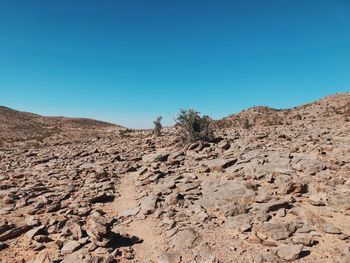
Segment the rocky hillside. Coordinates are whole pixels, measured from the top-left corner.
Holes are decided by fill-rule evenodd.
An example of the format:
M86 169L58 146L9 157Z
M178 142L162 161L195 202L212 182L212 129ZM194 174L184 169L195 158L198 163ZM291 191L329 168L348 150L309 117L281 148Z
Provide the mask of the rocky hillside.
M51 117L42 116L35 114L24 112L14 110L6 107L0 106L0 141L12 141L41 140L50 136L62 133L74 133L76 130L79 134L82 132L86 132L103 129L105 130L110 129L117 129L122 127L113 124L95 120L82 118Z
M350 117L350 93L343 93L339 94L333 95L324 98L318 101L290 109L277 109L261 106L254 107L244 110L237 114L231 115L223 119L218 121L219 125L226 127L237 127L248 128L252 126L261 126L284 125L289 125L293 122L301 120L310 121L316 120L322 118L328 118L333 116L342 115L346 117Z
M257 118L250 127L230 126L216 130L216 135L222 139L214 143L197 143L184 147L176 144L176 131L172 128L166 129L161 137L155 137L148 131L130 131L126 133L104 133L75 140L59 137L52 140L43 140L42 144L30 148L25 144L0 149L0 262L153 262L157 263L264 262L350 262L350 125L347 106L350 102L349 93L325 98L317 102L286 111L275 111L263 108L256 111L247 110L251 115L260 114L266 110L291 120L277 125L259 124Z

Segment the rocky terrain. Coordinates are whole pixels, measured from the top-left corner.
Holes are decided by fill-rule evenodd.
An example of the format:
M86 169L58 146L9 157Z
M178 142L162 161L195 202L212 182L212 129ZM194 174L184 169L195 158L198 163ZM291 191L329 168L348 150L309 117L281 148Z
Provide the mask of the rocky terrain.
M82 262L209 263L228 262L350 262L350 94L337 94L312 103L288 110L275 110L263 107L256 107L218 121L216 135L219 139L214 143L199 142L185 146L178 145L175 127L165 128L161 136L155 137L151 131L123 131L95 128L94 132L77 137L53 133L43 138L35 144L23 140L20 144L7 141L0 149L0 262L30 262L34 263L59 262L65 263Z
M51 117L45 116L14 110L6 107L0 106L0 146L1 146L9 142L15 142L18 144L23 141L35 143L49 137L55 137L70 138L74 137L78 138L82 138L87 135L97 135L106 131L123 129L123 127L109 123L104 122L91 119L81 118Z

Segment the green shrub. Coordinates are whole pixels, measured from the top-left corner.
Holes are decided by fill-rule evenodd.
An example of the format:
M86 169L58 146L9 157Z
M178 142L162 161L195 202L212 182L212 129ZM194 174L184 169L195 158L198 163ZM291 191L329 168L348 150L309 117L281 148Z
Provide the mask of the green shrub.
M178 129L178 134L182 142L182 143L186 144L198 141L213 141L214 139L213 123L211 119L207 116L200 117L200 113L192 109L184 110L182 109L176 119L176 125Z
M161 135L161 131L163 127L161 123L162 117L160 116L152 123L154 123L154 127L153 132L156 136L160 136Z

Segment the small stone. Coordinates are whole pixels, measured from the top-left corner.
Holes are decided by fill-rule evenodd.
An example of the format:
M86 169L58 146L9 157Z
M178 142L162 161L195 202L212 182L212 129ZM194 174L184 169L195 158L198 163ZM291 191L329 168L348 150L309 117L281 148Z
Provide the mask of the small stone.
M83 248L76 251L71 254L65 255L63 261L59 262L62 263L71 263L82 262L82 259L87 256L88 256L88 252L86 248L83 247Z
M228 217L226 224L227 229L228 228L237 230L240 233L242 233L250 230L251 228L251 220L247 214L243 214L232 217Z
M66 243L64 245L61 250L61 254L63 255L70 254L74 252L80 248L81 244L77 241L73 240L74 241L69 241Z
M312 246L314 244L315 240L314 240L312 235L308 234L300 234L298 235L294 235L292 239L293 243L297 244L301 244L307 246Z
M278 248L277 252L277 256L284 260L288 261L292 261L298 259L303 248L303 245L299 244L301 245L283 245Z
M94 243L90 243L87 248L89 252L91 252L95 250L96 248L97 250L97 245Z
M120 213L119 214L118 216L122 218L136 215L140 210L140 207L136 207L134 208L130 208L125 210Z
M44 250L40 252L35 258L33 262L34 263L49 263L53 261L50 259L48 251Z
M99 214L97 213L94 214L88 218L86 225L86 231L88 235L92 238L97 240L101 240L108 234L110 230L107 226L107 222L105 218Z
M299 233L309 233L313 231L317 231L316 230L313 226L309 225L304 225L300 228L298 228L296 232Z
M40 251L46 247L41 243L34 241L32 243L32 250L35 251Z
M285 209L281 209L277 211L276 216L281 217L285 217L286 215L286 210Z
M270 215L266 212L262 210L258 211L255 215L255 216L254 220L258 222L263 222L268 221L271 217L271 215Z
M296 229L294 225L293 224L281 223L274 223L266 222L261 225L257 230L257 232L267 236L275 240L282 240L286 239L292 235L295 231Z
M31 226L35 226L39 224L39 220L37 219L33 216L30 216L26 217L25 221L26 225Z
M157 197L153 196L144 196L140 201L141 210L144 212L142 213L146 215L154 212L156 208Z
M326 233L331 234L341 234L341 233L340 229L333 225L334 224L327 223L325 223L320 225L321 229Z
M89 237L83 237L85 238L81 238L77 241L81 244L84 245L87 243L88 243L89 239Z
M199 238L199 235L194 229L190 228L186 228L188 229L184 229L178 232L175 231L176 234L171 238L171 243L176 251L183 251L191 247L195 241Z
M33 239L34 236L41 234L44 232L45 226L40 226L38 227L37 227L28 231L29 232L25 232L27 233L25 234L28 238Z
M75 239L79 239L81 238L83 234L80 226L78 223L73 223L69 228L70 231L73 235Z
M316 206L324 206L325 204L325 203L322 199L322 198L317 195L310 195L308 199L307 199L310 204Z
M163 252L158 258L158 263L179 263L181 260L181 255L175 252Z
M108 255L108 256L104 258L103 263L113 263L117 262L115 258L111 255Z
M169 156L169 153L164 153L166 154L161 154L155 157L155 161L164 162L166 162Z

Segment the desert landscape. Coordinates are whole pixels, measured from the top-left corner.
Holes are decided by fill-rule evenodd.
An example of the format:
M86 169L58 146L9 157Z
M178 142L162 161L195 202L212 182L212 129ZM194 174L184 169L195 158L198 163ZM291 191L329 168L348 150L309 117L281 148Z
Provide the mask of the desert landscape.
M182 130L178 125L165 127L156 135L152 129L137 130L93 120L58 117L47 117L0 107L0 262L63 263L88 262L192 263L265 262L350 262L350 93L340 93L325 97L317 101L289 109L277 110L266 107L254 107L219 120L210 120L214 138L208 141L199 139L188 143L181 143Z

